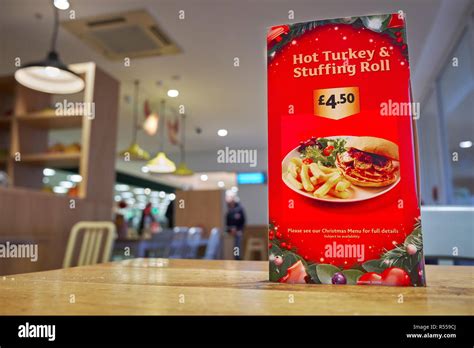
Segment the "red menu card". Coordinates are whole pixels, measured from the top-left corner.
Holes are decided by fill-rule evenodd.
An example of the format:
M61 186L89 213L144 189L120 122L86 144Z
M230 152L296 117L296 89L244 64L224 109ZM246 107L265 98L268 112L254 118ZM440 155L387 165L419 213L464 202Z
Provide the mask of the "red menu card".
M269 236L270 280L286 283L305 283L416 286L425 286L424 265L417 178L414 120L418 114L417 104L412 102L410 94L410 75L404 16L402 12L394 14L316 21L271 27L267 36L268 60Z

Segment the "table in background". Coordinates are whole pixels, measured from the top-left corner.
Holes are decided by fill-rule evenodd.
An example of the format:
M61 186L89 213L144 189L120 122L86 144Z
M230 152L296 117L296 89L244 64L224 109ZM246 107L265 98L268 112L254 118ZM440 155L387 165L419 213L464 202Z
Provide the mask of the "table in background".
M223 261L160 259L133 259L118 262L4 277L0 277L0 315L100 315L162 314L173 315L198 314L313 315L473 315L474 295L473 274L474 268L459 266L426 266L428 288L418 288L333 285L292 285L267 282L268 263L260 261ZM75 295L75 304L69 302L71 293ZM289 295L293 295L294 303L289 302ZM403 294L403 303L399 303L400 294Z

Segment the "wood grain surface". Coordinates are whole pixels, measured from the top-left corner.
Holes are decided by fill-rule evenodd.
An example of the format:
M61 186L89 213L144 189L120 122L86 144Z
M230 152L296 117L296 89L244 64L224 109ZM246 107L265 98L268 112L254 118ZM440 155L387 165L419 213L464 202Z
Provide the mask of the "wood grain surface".
M267 261L228 261L145 259L133 259L119 262L10 276L0 277L0 315L174 315L473 315L474 300L473 268L457 266L426 266L428 287L424 288L330 285L291 285L267 282Z

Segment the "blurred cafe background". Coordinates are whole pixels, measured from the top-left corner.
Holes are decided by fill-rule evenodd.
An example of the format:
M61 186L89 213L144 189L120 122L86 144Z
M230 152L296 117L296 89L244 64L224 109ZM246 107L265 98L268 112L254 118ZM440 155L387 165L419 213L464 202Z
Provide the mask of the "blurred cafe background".
M474 256L474 138L474 31L473 2L468 0L403 0L395 2L387 0L346 1L342 0L243 1L93 0L0 0L0 243L37 244L39 249L39 259L0 259L0 276L72 266L73 255L82 264L140 257L261 260L267 260L267 172L266 27L289 22L288 11L295 11L295 21L395 12L401 9L406 12L413 94L421 106L421 117L417 120L421 167L422 220L427 263L472 265ZM103 228L110 232L103 238L96 237L93 231Z

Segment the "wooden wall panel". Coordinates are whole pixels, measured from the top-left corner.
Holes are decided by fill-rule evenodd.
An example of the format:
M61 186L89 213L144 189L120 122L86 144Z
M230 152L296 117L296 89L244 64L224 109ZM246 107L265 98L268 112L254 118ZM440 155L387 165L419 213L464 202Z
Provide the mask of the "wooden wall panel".
M176 190L175 209L175 226L182 226L193 227L191 226L203 227L205 236L207 236L213 227L223 228L225 215L224 204L224 191L220 190L185 191L184 191ZM184 203L184 208L180 208L180 203Z

